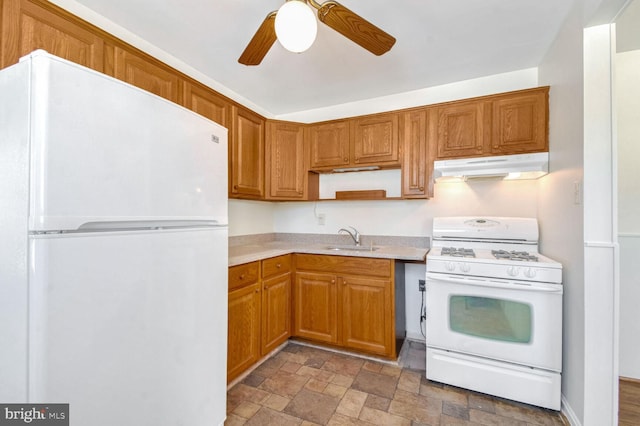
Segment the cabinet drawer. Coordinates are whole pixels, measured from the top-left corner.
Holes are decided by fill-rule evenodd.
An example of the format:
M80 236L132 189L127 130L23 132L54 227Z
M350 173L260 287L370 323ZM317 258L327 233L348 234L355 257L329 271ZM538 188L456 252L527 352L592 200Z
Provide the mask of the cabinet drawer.
M229 290L231 290L242 287L246 285L251 284L257 282L259 275L259 263L258 261L250 263L236 266L229 268L229 281L228 286Z
M324 255L302 254L296 254L296 270L307 270L327 272L335 274L347 274L367 276L372 276L389 278L392 274L392 262L388 259L382 259L355 257Z
M262 261L262 275L263 279L265 279L285 273L290 271L291 267L291 255L285 255L267 259Z

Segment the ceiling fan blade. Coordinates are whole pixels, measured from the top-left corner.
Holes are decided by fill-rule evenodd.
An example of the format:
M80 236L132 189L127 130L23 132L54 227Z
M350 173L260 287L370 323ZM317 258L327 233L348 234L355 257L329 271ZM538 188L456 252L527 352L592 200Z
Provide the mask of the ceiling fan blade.
M239 63L246 65L258 65L262 60L276 40L277 39L275 31L275 18L277 11L273 11L266 17L250 41L238 60Z
M395 38L335 1L328 1L321 4L318 10L318 18L322 22L372 53L379 56L389 51L396 41Z

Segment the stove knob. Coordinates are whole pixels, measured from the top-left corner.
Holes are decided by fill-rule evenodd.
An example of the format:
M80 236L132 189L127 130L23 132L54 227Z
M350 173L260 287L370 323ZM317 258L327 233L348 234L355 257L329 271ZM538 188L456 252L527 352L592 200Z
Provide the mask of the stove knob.
M460 268L462 272L467 273L470 271L470 265L468 264L464 264L464 263L460 265Z
M453 272L455 269L455 264L452 262L446 262L445 267L448 272Z
M510 266L507 270L507 274L510 276L515 277L519 274L519 268L514 266Z
M536 275L536 270L533 268L526 268L524 271L524 275L529 278L534 278Z

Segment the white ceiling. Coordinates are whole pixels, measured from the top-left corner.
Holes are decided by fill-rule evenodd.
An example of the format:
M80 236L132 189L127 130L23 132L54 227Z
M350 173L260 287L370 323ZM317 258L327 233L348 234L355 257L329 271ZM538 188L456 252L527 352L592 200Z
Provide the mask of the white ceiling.
M75 0L148 42L275 116L425 88L473 78L536 67L554 39L574 0L339 0L342 4L395 37L397 41L392 50L379 58L319 22L317 41L307 52L296 54L288 52L276 42L259 66L248 67L237 63L238 58L266 15L283 4L283 0Z

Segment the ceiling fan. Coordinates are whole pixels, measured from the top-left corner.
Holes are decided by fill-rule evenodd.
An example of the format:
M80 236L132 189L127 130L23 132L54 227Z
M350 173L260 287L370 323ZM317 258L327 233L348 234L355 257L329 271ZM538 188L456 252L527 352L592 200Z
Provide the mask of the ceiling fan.
M320 21L375 55L381 55L389 51L395 43L395 38L337 2L331 0L320 4L313 0L287 0L287 2L297 2L304 5L309 4L318 11L317 16ZM246 65L259 65L277 38L276 31L276 16L280 11L273 11L268 14L254 35L238 60L239 63Z

